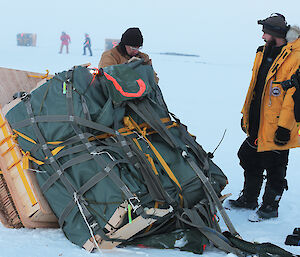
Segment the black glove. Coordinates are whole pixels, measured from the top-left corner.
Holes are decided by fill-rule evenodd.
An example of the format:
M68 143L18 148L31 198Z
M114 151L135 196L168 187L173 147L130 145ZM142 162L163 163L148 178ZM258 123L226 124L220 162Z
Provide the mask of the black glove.
M290 139L290 130L280 126L279 125L275 133L274 141L276 145L282 146L287 144Z

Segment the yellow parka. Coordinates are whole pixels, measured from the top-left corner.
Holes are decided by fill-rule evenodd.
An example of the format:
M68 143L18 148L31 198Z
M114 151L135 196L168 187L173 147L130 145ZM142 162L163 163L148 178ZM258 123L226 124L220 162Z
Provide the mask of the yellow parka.
M100 60L98 67L101 68L102 68L113 65L122 64L126 63L133 57L128 55L123 55L118 51L117 47L115 47L111 49L104 52L103 53ZM142 58L146 64L152 65L152 61L147 54L141 52L140 51L136 57ZM157 84L158 84L159 78L158 79L157 74L154 70L154 77Z
M294 101L292 96L295 91L294 87L284 91L280 84L274 83L275 82L281 82L290 79L292 75L296 72L300 64L300 31L296 40L294 37L294 40L287 43L287 45L283 47L280 53L274 61L267 75L261 101L260 123L257 142L258 152L274 150L284 150L300 146L299 125L295 122L294 107ZM262 60L265 48L261 51L257 52L252 72L252 77L244 105L242 110L243 118L243 126L246 130L249 136L249 112L258 73ZM291 131L291 137L289 142L283 146L279 146L274 143L275 132L279 126L283 127Z

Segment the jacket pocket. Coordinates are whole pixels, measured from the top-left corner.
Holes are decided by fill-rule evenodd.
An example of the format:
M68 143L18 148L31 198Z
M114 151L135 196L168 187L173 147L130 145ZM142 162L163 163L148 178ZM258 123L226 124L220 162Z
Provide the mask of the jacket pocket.
M265 114L265 119L263 129L263 137L269 142L273 142L274 140L274 138L275 132L278 126L279 114L280 113L270 113L272 112Z

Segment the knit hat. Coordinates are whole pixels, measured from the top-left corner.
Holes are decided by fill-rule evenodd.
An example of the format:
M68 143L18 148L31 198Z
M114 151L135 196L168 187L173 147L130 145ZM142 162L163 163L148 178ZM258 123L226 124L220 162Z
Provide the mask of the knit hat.
M284 16L278 13L273 13L275 14L271 14L271 16L263 20L258 20L258 24L263 25L263 29L262 30L263 32L278 38L285 38L286 36L287 31L288 31L290 26L288 26Z
M134 46L138 46L139 47L143 45L143 37L141 31L140 32L139 28L129 28L122 34L121 41L124 45Z

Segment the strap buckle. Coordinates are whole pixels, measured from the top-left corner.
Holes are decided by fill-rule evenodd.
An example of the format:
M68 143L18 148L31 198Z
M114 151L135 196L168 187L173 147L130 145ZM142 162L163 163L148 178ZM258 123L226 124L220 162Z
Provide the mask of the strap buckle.
M29 100L31 95L29 93L25 92L23 92L20 97L21 100L24 101L28 101Z
M140 200L135 196L130 198L129 197L128 201L132 208L133 212L134 212L139 208L141 207L140 202Z

